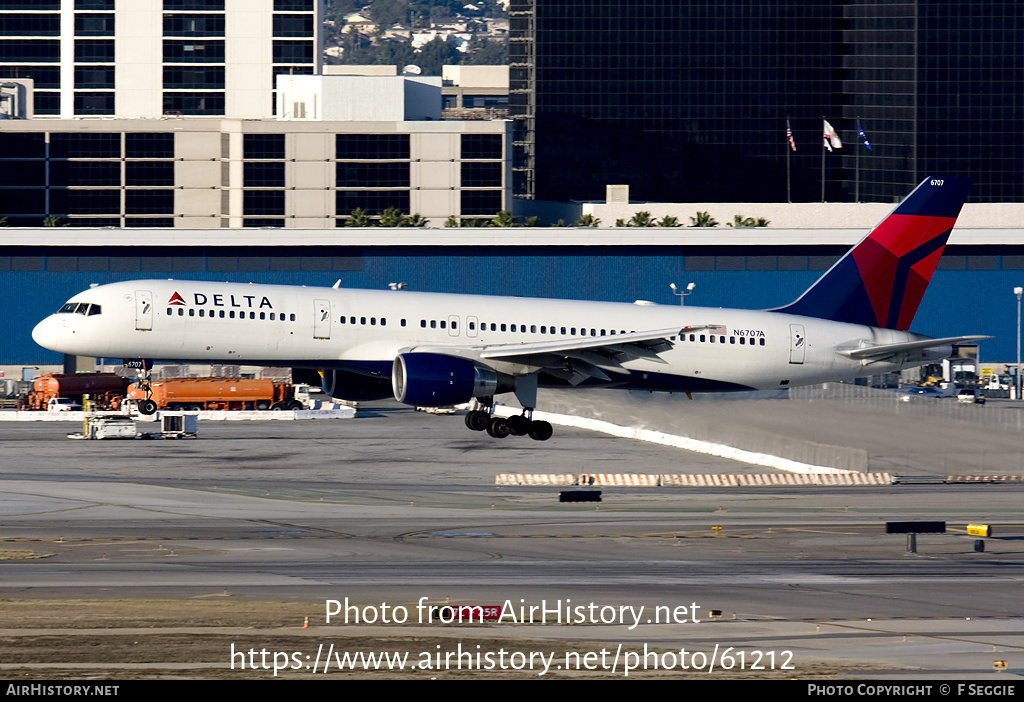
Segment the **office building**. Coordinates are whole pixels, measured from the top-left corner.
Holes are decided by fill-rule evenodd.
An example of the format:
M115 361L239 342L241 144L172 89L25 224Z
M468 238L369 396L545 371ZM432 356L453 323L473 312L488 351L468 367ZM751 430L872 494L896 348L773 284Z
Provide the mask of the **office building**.
M9 226L40 226L45 222L57 226L96 227L255 227L330 228L343 225L354 209L361 208L373 216L392 206L405 214L419 213L433 226L442 226L448 217L493 217L499 210L512 208L507 154L512 145L509 121L419 121L331 122L187 118L152 120L0 120L0 214Z
M322 52L319 21L321 0L0 0L0 78L31 78L34 82L35 116L56 118L95 117L151 118L165 115L264 118L274 115L274 77L281 74L312 74L319 71Z
M1021 201L1024 197L1024 137L1019 105L1024 104L1024 4L1000 0L880 2L864 0L713 0L670 3L648 0L624 3L593 0L512 0L510 32L510 110L516 121L516 196L543 200L602 199L606 183L627 183L634 200L678 202L819 200L837 201L898 199L928 173L955 173L975 177L974 201ZM823 118L835 125L846 146L822 157ZM790 151L785 131L788 118L798 151ZM869 151L857 137L859 122L873 147Z

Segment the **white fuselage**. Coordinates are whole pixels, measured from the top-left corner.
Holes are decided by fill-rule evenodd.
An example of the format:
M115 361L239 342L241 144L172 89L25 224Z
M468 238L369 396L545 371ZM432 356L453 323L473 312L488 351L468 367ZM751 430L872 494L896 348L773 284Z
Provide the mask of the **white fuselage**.
M949 350L916 351L873 361L848 357L839 351L923 339L911 333L765 311L487 296L162 280L144 280L101 285L72 297L61 311L40 322L32 336L43 347L69 354L111 358L283 365L317 368L339 368L381 376L401 352L426 351L476 359L489 347L603 337L657 329L694 327L694 331L666 337L672 347L658 352L660 359L632 358L610 374L613 386L682 391L767 389L847 379L919 365L941 357ZM526 356L516 361L486 361L486 365L513 376L535 372Z

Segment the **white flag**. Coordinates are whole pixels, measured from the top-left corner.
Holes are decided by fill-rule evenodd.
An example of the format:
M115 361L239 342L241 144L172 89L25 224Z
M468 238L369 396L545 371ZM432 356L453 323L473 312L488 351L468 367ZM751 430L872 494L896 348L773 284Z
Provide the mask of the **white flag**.
M826 120L824 120L823 146L830 152L833 152L833 148L842 148L843 146L839 137L832 125Z

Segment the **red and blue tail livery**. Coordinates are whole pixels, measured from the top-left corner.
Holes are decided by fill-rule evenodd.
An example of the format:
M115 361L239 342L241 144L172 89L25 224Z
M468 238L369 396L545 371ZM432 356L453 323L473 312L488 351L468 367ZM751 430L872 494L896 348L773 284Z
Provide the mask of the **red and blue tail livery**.
M892 213L830 269L795 302L776 311L848 323L900 330L908 330L937 265L949 236L971 187L971 180L963 177L929 177L924 180Z

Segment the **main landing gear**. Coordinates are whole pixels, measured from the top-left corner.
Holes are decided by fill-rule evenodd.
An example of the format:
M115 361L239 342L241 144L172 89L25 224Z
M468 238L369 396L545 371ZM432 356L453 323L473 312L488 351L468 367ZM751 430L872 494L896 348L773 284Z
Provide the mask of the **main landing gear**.
M493 438L503 438L509 435L521 436L526 435L537 441L545 441L552 437L553 431L551 424L545 421L532 419L532 409L526 409L522 415L517 415L506 418L493 415L493 406L488 406L483 410L473 410L467 413L465 417L466 426L470 429L476 431L485 431Z

